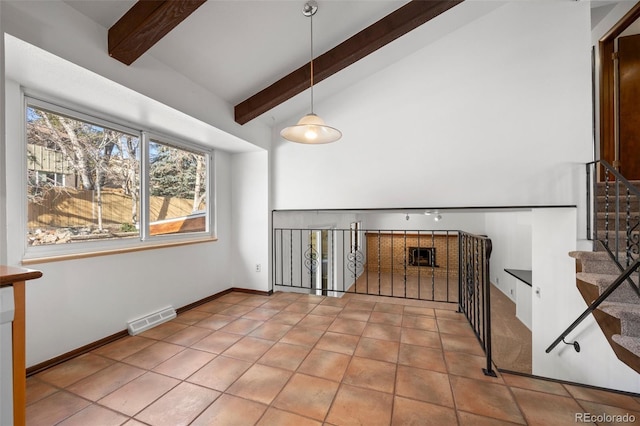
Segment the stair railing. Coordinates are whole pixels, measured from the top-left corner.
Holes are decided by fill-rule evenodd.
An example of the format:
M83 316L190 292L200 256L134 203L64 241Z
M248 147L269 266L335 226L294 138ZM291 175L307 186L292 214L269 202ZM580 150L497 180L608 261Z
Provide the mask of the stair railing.
M559 343L564 341L565 337L570 333L603 302L624 282L640 267L640 259L636 259L631 265L627 267L624 271L583 313L544 351L547 353L551 352ZM574 346L578 352L580 347L574 342Z
M594 241L594 250L598 250L597 244L603 248L622 273L639 256L640 228L640 190L630 182L605 160L598 160L586 164L587 178L587 236ZM598 187L599 182L604 184L604 211L600 212L601 208L598 198L599 194ZM636 294L640 297L640 288L629 276L627 281ZM598 213L604 214L604 230L599 230ZM624 207L624 232L621 225L621 207ZM598 165L602 166L601 173L602 182L598 178ZM621 249L624 249L624 259L621 259ZM613 221L609 220L611 215L615 216ZM624 233L624 240L619 239ZM593 193L593 205L591 202Z
M626 268L638 257L640 245L640 215L640 190L631 183L606 161L602 160L586 163L587 181L587 230L588 238L599 241L623 270L621 256L621 249L624 250L625 257L624 262ZM600 176L604 185L604 209L600 213L600 203L598 199L598 164L602 167ZM604 230L598 229L600 225L598 218L599 213L604 216ZM625 214L621 221L621 213ZM593 204L590 202L593 196ZM613 215L613 221L609 218Z
M458 311L464 313L485 352L486 360L486 368L482 368L485 375L495 377L497 376L492 365L491 326L490 282L489 277L490 266L489 261L492 249L492 243L488 237L475 235L464 232L459 232L459 247L460 251L459 262L459 302Z
M459 250L457 230L416 230L345 228L287 228L273 227L273 247L272 280L274 288L288 288L325 295L336 293L351 293L452 303L457 303Z
M640 223L640 217L632 215L632 195L636 197L636 211L640 213L640 191L608 163L602 159L586 164L587 178L587 233L589 238L602 245L611 259L615 262L621 273L607 289L598 296L585 310L544 352L549 353L561 342L568 343L563 340L623 283L627 282L640 297L640 291L631 278L632 274L639 270L640 266L638 227ZM604 234L598 230L598 213L600 212L598 200L598 165L602 166L602 176L604 184ZM625 228L624 233L624 248L626 268L622 265L620 257L621 241L620 242L621 230L620 220L621 212L621 188L625 194L624 206L625 210L624 215ZM612 212L615 216L613 223L613 236L614 244L610 245L610 222L609 217ZM573 342L574 347L579 353L580 347L578 342ZM614 186L614 196L610 196L611 182ZM593 204L590 203L593 195ZM596 245L593 250L597 250Z

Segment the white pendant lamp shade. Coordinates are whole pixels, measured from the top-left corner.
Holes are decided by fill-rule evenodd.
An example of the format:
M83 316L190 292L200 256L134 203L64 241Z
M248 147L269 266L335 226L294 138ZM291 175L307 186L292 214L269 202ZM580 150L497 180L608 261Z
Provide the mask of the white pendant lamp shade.
M296 125L287 127L281 131L281 136L286 139L292 142L307 144L323 144L336 141L341 138L342 134L338 129L325 125L324 120L315 114L311 113L301 118Z
M324 120L315 114L313 108L314 71L313 66L313 16L317 11L318 7L316 2L312 0L306 3L303 9L303 15L310 18L311 26L311 49L310 74L311 112L300 119L296 125L291 126L284 128L281 132L281 136L285 139L293 142L305 144L324 144L336 141L342 137L342 133L338 130L325 124Z

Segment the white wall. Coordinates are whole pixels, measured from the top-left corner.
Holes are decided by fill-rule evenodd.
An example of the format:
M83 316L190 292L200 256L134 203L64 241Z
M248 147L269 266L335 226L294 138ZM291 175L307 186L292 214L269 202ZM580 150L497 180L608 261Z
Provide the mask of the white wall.
M74 73L55 71L60 85L64 85L70 98L78 98L85 88L84 82L89 70L140 93L129 92L122 102L145 95L151 98L148 104L163 109L154 99L163 102L174 119L198 124L184 135L187 139L202 140L203 135L220 135L239 145L239 152L250 151L245 159L217 149L215 157L216 223L218 241L185 246L66 261L35 264L30 267L42 270L44 277L27 285L27 365L31 366L126 329L126 322L170 305L178 308L234 286L267 289L266 278L245 280L249 274L242 262L235 262L247 247L245 230L258 229L255 241L261 262L266 264L268 244L268 194L267 190L268 160L265 151L233 136L206 126L213 124L260 145L269 146L271 130L255 124L241 128L233 122L231 105L223 105L217 98L147 55L130 68L109 58L105 51L106 29L98 26L62 2L6 2L2 1L2 27L5 31L85 68ZM23 196L16 186L7 186L6 201L0 197L0 224L6 216L7 225L0 247L8 249L3 262L20 266L25 247L24 230L16 225L24 222ZM37 82L29 79L42 70L27 66L23 74L18 73L18 81L7 81L7 141L18 141L22 136L21 124L23 112L18 85L23 84L33 89ZM24 178L20 143L3 143L0 152L7 151L0 170L6 182L21 182ZM100 112L102 96L91 96L81 103ZM243 174L244 164L251 164L250 175L260 179L259 186L249 185ZM35 49L27 54L38 53L38 58L45 58L47 66L61 62L50 55L40 55ZM237 215L231 210L235 208L256 207L253 213ZM57 87L41 81L36 89L56 91ZM208 139L204 142L216 147L217 141ZM128 102L122 109L130 108ZM250 157L255 150L257 157Z
M507 296L515 302L516 298L517 279L505 272L504 268L530 270L532 266L531 253L532 232L531 227L531 211L517 211L513 212L491 212L485 214L485 232L492 240L492 252L490 262L490 281Z
M157 250L151 250L126 254L43 264L32 266L43 271L43 278L29 283L27 288L27 366L37 364L125 329L128 321L169 306L178 308L231 287L230 278L229 234L225 233L218 242ZM223 226L228 227L229 215L225 214L226 220L222 221Z
M27 284L27 313L26 318L27 366L37 364L125 329L128 321L168 306L178 308L224 290L232 286L231 231L231 160L228 154L217 152L216 157L217 221L218 241L178 247L140 251L131 253L38 264L30 266L43 271L43 277ZM10 246L20 247L25 237L21 227L13 227L8 236ZM21 251L9 251L9 264L20 265ZM15 168L7 167L7 174L10 181L19 181ZM9 222L21 222L16 216L19 210L9 208ZM16 194L8 193L9 205L14 205ZM8 156L14 158L15 153L9 149Z
M268 152L264 151L231 155L232 179L232 209L234 213L233 220L233 245L232 254L234 275L233 282L236 287L265 291L269 290L270 271L269 254L270 229ZM260 271L255 270L259 263Z
M5 58L4 43L0 43L0 164L5 164L5 119L4 80ZM5 174L0 172L0 230L3 232L0 232L0 264L6 264L6 250L7 246L6 235L6 216L5 212L6 200L6 178ZM0 35L4 34L4 29L2 23L2 4L0 1Z
M516 303L516 317L531 330L532 326L532 288L525 283L504 271L505 268L527 270L531 270L531 242L532 238L531 219L531 210L527 211L497 212L486 213L485 218L486 234L492 239L493 247L490 263L490 281L509 298Z
M446 211L438 211L442 218L439 222L434 220L435 214L427 215L420 212L416 213L412 212L402 212L390 213L386 212L374 213L365 213L360 215L363 229L382 230L460 230L472 233L480 234L484 234L484 212L450 212ZM405 220L408 213L410 220Z
M593 317L589 316L565 339L569 342L578 340L581 347L581 352L575 352L573 347L561 343L549 354L544 353L546 349L587 307L576 286L575 269L575 261L568 256L568 251L575 250L576 240L575 227L577 218L575 209L535 209L532 213L532 261L534 289L540 288L540 296L533 296L533 327L532 362L533 374L553 378L603 387L633 392L640 392L640 376L616 358L614 353Z
M273 228L290 228L299 229L297 228L307 229L311 228L315 229L328 227L332 227L338 229L349 229L351 223L360 219L355 213L341 212L289 211L275 211L273 217Z
M578 175L591 158L590 39L589 4L582 2L508 2L492 12L454 31L316 107L317 112L331 125L343 130L344 138L333 144L307 147L275 140L273 151L274 208L281 209L417 207L426 206L509 206L580 203L583 181Z

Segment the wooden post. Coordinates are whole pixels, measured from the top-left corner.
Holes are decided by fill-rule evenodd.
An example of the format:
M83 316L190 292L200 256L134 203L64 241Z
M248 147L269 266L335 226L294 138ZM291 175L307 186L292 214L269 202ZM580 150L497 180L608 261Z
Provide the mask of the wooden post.
M23 268L0 265L0 286L12 286L14 293L14 319L12 325L12 347L13 369L13 414L15 426L23 426L26 422L26 344L25 315L26 311L25 290L25 281L39 278L43 275L40 271Z

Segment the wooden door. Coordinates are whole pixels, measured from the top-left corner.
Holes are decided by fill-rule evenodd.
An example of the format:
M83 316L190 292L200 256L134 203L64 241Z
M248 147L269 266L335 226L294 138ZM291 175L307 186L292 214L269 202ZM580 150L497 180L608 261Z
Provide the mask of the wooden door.
M618 42L619 76L619 162L620 166L619 170L627 179L640 180L640 35L619 37Z

